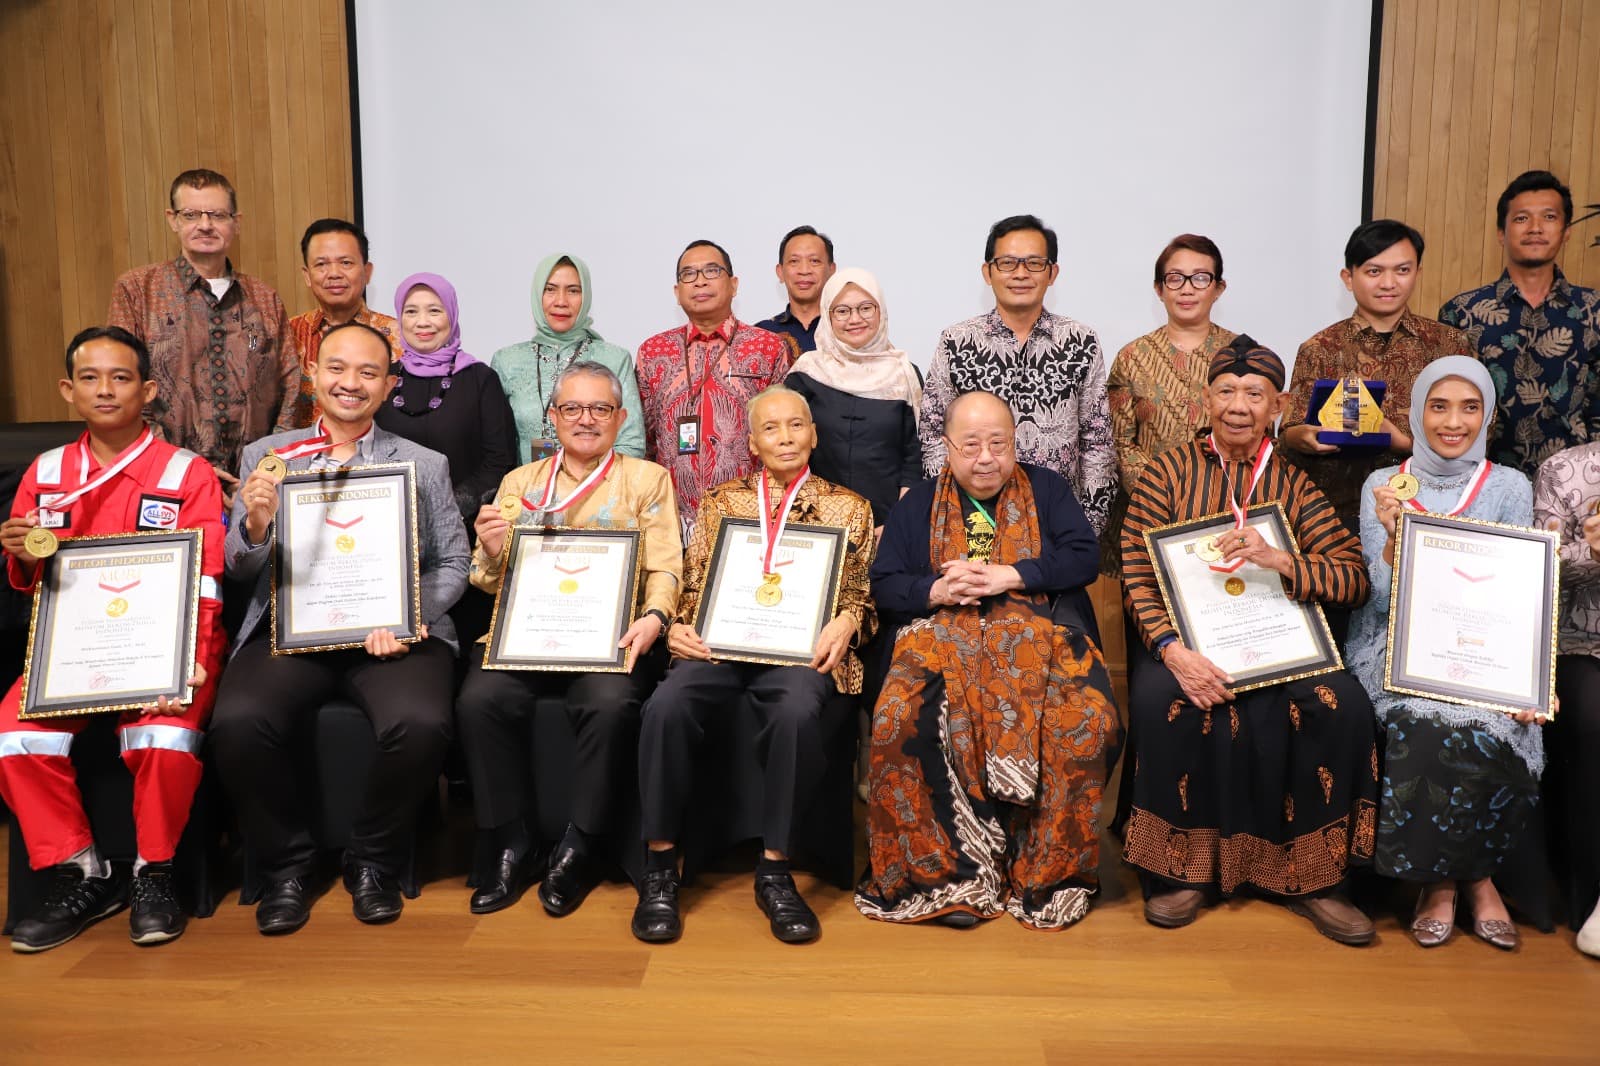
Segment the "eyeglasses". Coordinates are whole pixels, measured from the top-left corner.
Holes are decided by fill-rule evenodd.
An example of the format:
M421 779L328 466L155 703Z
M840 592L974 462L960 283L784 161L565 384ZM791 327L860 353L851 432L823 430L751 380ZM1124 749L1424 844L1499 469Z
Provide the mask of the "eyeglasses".
M617 405L610 403L579 404L574 401L557 405L552 405L552 409L557 412L563 421L571 423L579 420L584 413L591 415L596 422L607 422L612 418L618 409Z
M1003 273L1010 273L1016 270L1019 265L1025 266L1030 273L1037 273L1045 271L1052 265L1052 261L1047 257L1039 256L1019 257L1013 256L997 256L989 261L991 266Z
M977 459L986 448L995 459L1004 458L1012 452L1015 441L1008 439L996 439L985 441L970 439L958 443L947 436L945 438L951 449L968 459Z
M185 225L192 225L198 223L203 217L215 224L222 224L230 222L236 217L235 212L224 210L211 211L188 209L173 212Z
M708 264L702 267L683 267L678 270L676 276L678 283L683 284L690 284L702 276L708 281L715 280L728 274L728 268L719 264Z
M869 301L856 305L837 305L831 308L830 313L833 319L840 322L848 321L853 315L858 315L864 320L877 316L879 308L877 304Z
M1214 274L1208 271L1198 271L1190 274L1186 274L1176 271L1169 271L1163 277L1163 285L1170 290L1180 290L1187 281L1196 290L1204 290L1210 287L1215 279Z

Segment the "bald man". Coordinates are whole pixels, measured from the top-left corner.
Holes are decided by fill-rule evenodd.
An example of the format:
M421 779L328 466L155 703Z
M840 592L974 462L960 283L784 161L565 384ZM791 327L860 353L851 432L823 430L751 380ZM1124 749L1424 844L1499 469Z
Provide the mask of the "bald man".
M1107 672L1087 621L1091 616L1085 588L1098 575L1098 540L1068 481L1051 470L1016 461L1016 427L1010 407L994 394L969 391L945 410L945 464L937 478L912 488L889 515L872 573L873 596L891 631L899 627L889 671L874 715L869 783L869 874L855 898L861 912L879 920L969 926L1006 912L1033 929L1060 929L1082 918L1097 887L1099 806L1104 783L1120 742L1121 729Z

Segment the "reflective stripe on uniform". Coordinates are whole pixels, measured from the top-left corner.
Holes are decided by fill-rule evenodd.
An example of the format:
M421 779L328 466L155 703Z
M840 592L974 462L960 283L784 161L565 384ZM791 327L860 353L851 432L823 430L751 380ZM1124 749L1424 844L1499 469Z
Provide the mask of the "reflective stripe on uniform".
M69 756L74 734L54 731L13 731L0 733L0 757L17 756Z
M199 731L171 724L142 724L124 727L120 731L121 749L124 753L134 750L156 749L178 751L197 755L201 747L202 735Z
M196 454L186 449L180 449L171 456L157 485L157 490L169 492L178 492L191 462L198 458Z
M60 446L46 452L39 456L36 469L36 482L41 485L57 486L61 484L62 478L62 467L66 446Z
M207 598L215 600L220 600L220 595L219 586L217 580L208 576L201 576L199 591L201 598Z

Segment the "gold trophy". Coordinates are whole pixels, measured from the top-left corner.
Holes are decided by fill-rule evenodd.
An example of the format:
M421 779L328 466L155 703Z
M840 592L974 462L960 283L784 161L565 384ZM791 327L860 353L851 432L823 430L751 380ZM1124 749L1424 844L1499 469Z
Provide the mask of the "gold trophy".
M1384 419L1380 399L1374 396L1374 387L1381 393L1384 387L1382 382L1367 382L1358 374L1351 374L1337 380L1316 382L1314 396L1326 389L1326 398L1315 414L1314 421L1319 427L1318 440L1322 443L1345 447L1387 448L1390 442L1389 434L1381 432Z

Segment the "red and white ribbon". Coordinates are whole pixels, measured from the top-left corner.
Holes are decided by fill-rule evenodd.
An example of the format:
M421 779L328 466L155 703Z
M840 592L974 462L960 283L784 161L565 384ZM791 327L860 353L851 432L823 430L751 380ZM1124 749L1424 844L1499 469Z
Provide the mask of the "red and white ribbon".
M1480 461L1468 481L1454 507L1442 513L1446 516L1455 516L1466 510L1473 502L1485 483L1492 463L1486 459ZM1415 496L1410 499L1401 501L1404 506L1418 512L1427 513L1426 509ZM1411 459L1406 459L1400 466L1400 473L1410 474Z
M786 528L789 510L801 487L809 477L809 464L792 482L782 497L777 517L773 519L768 486L769 475L763 470L758 480L758 496L761 522L762 544L763 576L774 574L773 556Z
M563 467L564 449L558 448L552 462L550 474L541 497L537 503L531 501L524 495L522 503L530 510L549 513L565 511L595 488L607 475L615 460L615 449L609 450L605 457L590 474L583 479L565 499L556 502L556 484L559 473Z
M376 423L370 424L364 433L350 440L334 442L331 433L325 429L319 416L313 427L314 436L298 443L273 449L271 453L286 461L292 460L331 451L347 444L359 442L373 433Z
M1246 524L1248 503L1265 472L1274 447L1271 439L1264 436L1253 463L1250 479L1245 491L1239 500L1235 500L1232 485L1232 469L1222 455L1212 432L1209 438L1210 446L1223 463L1227 479L1227 503L1235 516L1235 530L1243 530ZM1223 573L1233 573L1243 566L1247 560L1241 558L1228 562L1210 563L1210 570Z
M152 431L147 427L143 434L123 452L91 482L87 480L91 461L90 453L86 443L80 441L80 486L57 499L49 505L37 508L37 514L42 520L46 517L59 514L67 514L72 504L106 483L125 469L145 451L154 439Z

